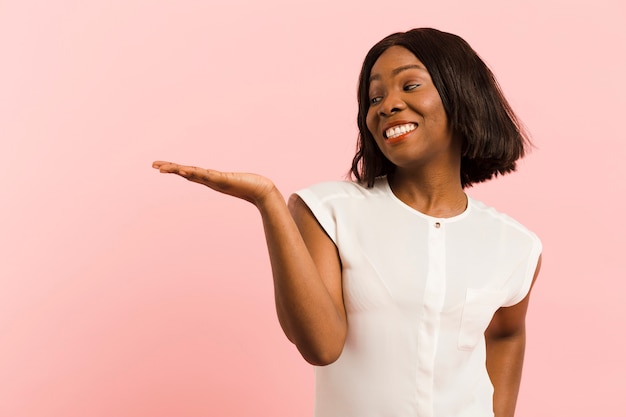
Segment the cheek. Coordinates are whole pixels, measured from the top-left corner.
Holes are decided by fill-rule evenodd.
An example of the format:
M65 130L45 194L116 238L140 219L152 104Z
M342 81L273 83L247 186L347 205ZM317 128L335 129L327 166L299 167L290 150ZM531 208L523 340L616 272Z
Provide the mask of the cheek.
M376 121L375 112L371 111L371 109L367 112L366 119L366 124L369 131L374 137L376 137L375 133L377 129L376 128Z
M433 122L443 125L447 126L448 120L447 115L444 108L440 98L438 97L434 97L425 104L427 104L429 119Z
M368 111L366 118L366 124L369 132L372 136L376 145L376 147L382 151L381 143L384 143L384 138L380 137L380 135L376 133L378 130L378 124L379 120L377 116L375 111Z

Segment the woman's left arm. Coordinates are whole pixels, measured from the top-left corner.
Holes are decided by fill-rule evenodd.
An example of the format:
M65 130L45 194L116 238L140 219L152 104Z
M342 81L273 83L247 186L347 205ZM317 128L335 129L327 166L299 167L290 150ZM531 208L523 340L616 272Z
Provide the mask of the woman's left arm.
M487 359L486 363L488 372L494 387L494 397L493 401L495 417L513 417L520 385L526 340L525 319L530 296L530 292L521 302L513 306L500 308L495 314L485 333ZM540 255L533 279L533 285L539 273L541 263Z

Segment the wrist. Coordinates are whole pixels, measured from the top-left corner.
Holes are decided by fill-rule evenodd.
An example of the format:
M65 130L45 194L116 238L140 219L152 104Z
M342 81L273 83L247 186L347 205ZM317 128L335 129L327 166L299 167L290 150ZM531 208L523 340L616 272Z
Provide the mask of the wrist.
M281 205L286 205L282 194L274 184L272 184L267 191L258 196L253 202L255 205L262 213L270 210L278 204Z

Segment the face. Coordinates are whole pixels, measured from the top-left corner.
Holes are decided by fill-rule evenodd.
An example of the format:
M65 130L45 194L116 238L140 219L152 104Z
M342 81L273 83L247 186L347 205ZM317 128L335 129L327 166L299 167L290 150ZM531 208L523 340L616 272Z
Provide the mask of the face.
M367 126L383 154L399 169L424 167L430 164L437 164L454 168L454 164L460 160L460 148L453 137L441 99L425 66L406 48L398 46L391 46L377 60L371 70L369 92L369 107L366 119Z

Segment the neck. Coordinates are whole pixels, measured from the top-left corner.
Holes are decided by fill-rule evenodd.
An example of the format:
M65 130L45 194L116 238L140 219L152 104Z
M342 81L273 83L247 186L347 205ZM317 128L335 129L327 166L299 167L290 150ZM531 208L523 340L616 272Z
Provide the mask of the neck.
M396 197L408 205L426 215L443 218L455 216L462 213L467 208L467 197L462 187L459 172L447 170L437 173L431 173L424 175L419 172L412 172L398 169L388 177L389 184Z

